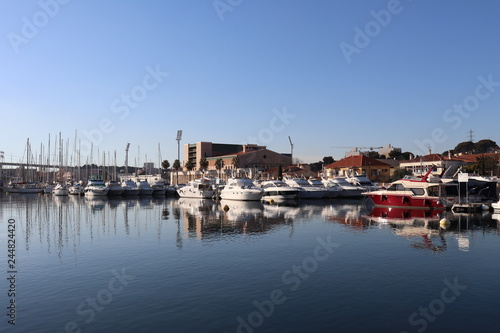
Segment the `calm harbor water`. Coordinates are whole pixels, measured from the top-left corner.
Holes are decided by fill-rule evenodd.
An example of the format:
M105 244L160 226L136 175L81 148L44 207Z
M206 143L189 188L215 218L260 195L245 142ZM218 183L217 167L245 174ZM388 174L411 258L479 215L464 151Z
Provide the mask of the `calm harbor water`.
M364 332L498 332L500 293L497 283L500 273L500 247L499 216L488 214L481 215L427 214L421 212L373 210L361 201L332 200L266 205L260 203L163 198L107 199L0 194L0 248L2 252L0 288L2 307L1 332ZM445 216L450 224L438 223Z

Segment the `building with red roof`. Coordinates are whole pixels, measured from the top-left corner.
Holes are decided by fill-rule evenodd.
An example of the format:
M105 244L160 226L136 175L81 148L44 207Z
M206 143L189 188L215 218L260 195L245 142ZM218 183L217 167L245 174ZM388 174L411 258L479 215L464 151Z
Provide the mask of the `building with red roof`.
M364 175L374 182L388 182L390 179L392 166L378 159L371 158L364 155L352 155L345 158L325 166L325 170L326 176L347 176L353 174Z

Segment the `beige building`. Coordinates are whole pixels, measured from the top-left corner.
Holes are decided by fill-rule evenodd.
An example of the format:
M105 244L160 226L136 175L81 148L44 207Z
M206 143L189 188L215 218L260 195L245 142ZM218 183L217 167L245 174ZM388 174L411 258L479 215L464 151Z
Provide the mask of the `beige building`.
M392 166L385 162L362 155L353 155L340 160L325 166L324 171L327 177L336 176L348 176L352 174L364 175L372 181L379 182L388 182L390 179Z
M208 162L208 170L211 175L217 170L216 165L216 161L220 158L224 164L220 174L225 178L236 170L247 172L255 172L264 170L281 165L284 167L291 165L292 161L290 154L283 154L272 151L263 146L252 144L238 145L240 144L226 144L207 142L197 142L196 144L184 144L184 156L183 167L189 160L195 167L193 172L200 169L200 161L204 156Z

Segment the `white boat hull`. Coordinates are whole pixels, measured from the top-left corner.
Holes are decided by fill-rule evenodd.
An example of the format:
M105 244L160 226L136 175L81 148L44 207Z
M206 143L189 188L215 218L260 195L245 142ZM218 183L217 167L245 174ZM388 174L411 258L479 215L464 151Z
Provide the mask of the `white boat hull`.
M261 200L262 196L262 191L254 190L240 190L242 191L234 190L236 191L230 190L222 190L220 195L221 199L228 200L254 201L258 201Z
M69 190L66 188L62 189L55 189L52 191L52 195L57 196L68 196L69 194Z

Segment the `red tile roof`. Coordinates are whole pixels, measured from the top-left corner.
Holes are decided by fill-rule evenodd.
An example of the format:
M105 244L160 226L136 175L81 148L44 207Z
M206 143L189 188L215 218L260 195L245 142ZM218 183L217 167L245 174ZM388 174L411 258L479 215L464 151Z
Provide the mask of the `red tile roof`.
M414 158L413 159L400 161L400 163L409 163L428 162L437 162L447 158L440 156L442 155L436 154L429 154L431 155L427 155Z
M459 160L468 163L473 163L477 162L477 159L484 156L485 157L491 157L495 159L496 159L500 158L500 153L485 153L483 154L475 154L455 156L454 158L455 160Z
M372 167L374 166L391 167L390 165L384 162L379 161L379 160L362 155L353 155L330 164L325 166L326 169L330 169L348 167L359 167L368 166Z

